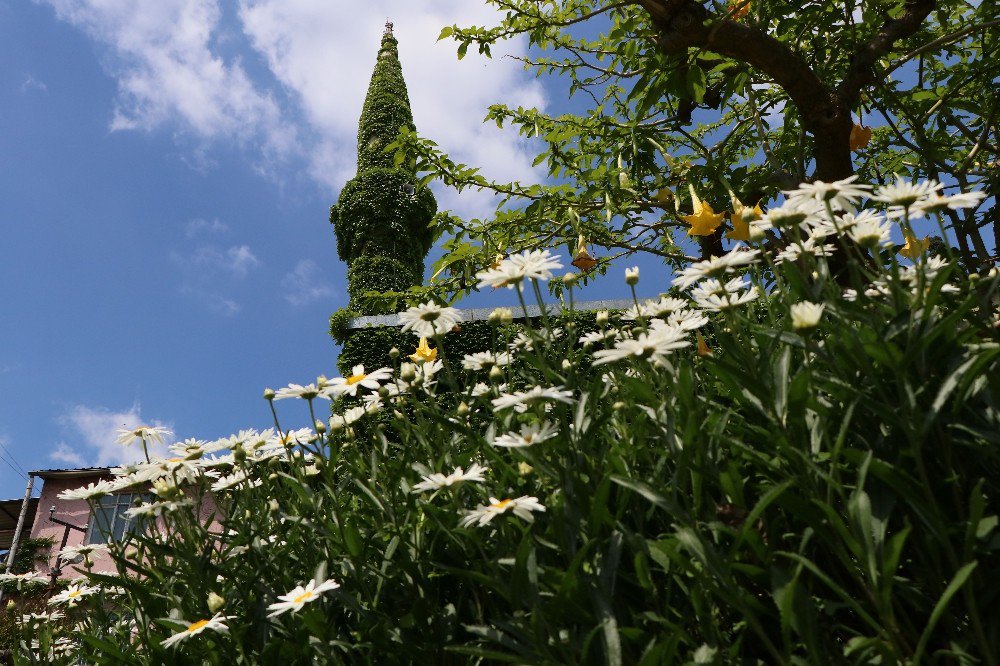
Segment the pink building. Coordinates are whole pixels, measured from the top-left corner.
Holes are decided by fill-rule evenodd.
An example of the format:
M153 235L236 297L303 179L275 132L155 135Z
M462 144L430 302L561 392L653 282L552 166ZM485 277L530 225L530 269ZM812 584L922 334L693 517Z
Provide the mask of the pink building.
M141 490L129 490L100 498L93 509L86 500L62 500L57 496L65 490L74 489L104 479L112 478L109 468L94 468L42 470L31 472L31 476L42 481L40 496L32 504L37 503L32 520L25 521L31 528L23 530L19 538L52 538L53 544L46 560L35 567L41 573L50 574L57 565L57 557L64 540L66 546L117 541L130 531L138 529L139 522L126 516L126 510L132 507L135 501L149 496ZM61 563L59 577L63 579L78 578L81 574L76 565ZM114 570L114 565L107 556L95 556L94 571ZM201 507L201 517L207 522L217 510L210 498L205 498Z

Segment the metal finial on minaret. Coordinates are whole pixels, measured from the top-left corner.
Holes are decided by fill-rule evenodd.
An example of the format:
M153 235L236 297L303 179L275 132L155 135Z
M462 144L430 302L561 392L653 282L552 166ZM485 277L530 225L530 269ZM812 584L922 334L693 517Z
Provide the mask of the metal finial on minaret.
M387 19L385 26L384 35L392 35L393 33L393 23L389 20Z

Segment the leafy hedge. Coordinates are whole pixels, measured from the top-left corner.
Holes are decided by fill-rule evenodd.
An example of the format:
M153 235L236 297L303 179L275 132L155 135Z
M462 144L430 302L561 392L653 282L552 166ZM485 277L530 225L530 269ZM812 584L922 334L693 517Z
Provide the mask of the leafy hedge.
M348 286L351 310L370 315L394 312L398 301L395 297L371 297L371 292L397 293L419 284L423 278L424 260L433 242L434 231L430 224L437 210L435 197L428 187L420 184L411 165L396 162L394 152L384 152L401 130L413 130L412 114L397 52L397 42L388 30L383 39L359 124L357 176L345 185L330 212L330 221L335 230L339 257L348 263Z

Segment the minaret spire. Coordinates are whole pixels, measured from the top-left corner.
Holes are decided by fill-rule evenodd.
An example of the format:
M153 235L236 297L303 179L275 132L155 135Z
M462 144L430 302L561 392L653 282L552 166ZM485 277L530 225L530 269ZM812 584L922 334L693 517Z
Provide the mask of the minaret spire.
M384 151L395 140L401 129L415 131L411 108L391 22L387 20L359 122L357 175L344 186L337 203L331 209L331 222L335 228L339 257L348 263L348 290L350 297L350 310L367 315L398 311L394 304L403 300L370 298L370 292L400 292L422 283L425 257L433 242L433 232L429 225L437 209L435 198L427 187L418 185L411 161L396 165L394 153Z

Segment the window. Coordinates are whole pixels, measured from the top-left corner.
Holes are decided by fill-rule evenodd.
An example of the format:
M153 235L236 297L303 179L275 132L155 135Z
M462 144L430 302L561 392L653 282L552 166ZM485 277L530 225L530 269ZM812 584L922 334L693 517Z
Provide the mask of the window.
M144 501L149 498L147 494L135 493L123 493L101 497L93 511L88 525L86 544L116 542L121 541L126 533L136 532L141 526L142 522L141 518L131 518L125 512L134 506L137 501Z

